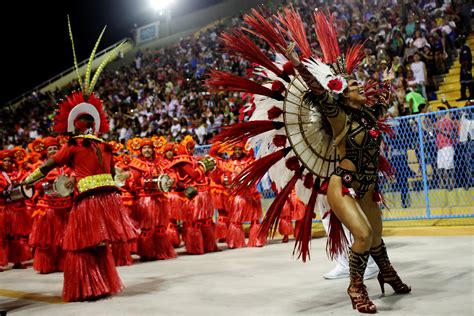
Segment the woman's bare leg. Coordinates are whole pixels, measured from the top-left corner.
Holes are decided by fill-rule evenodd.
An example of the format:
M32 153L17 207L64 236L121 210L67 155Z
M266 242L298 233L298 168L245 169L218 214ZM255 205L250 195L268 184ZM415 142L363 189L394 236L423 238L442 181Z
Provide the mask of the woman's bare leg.
M383 228L382 219L382 214L380 209L377 203L373 199L373 190L369 190L359 202L359 204L367 218L369 222L370 226L372 230L372 235L371 248L379 246L381 243L382 232Z
M338 218L350 231L354 238L354 242L352 246L352 251L359 253L364 253L369 250L372 244L372 235L373 235L369 220L356 200L349 196L342 194L342 181L340 177L334 176L330 180L327 196L329 205L331 206L332 210Z

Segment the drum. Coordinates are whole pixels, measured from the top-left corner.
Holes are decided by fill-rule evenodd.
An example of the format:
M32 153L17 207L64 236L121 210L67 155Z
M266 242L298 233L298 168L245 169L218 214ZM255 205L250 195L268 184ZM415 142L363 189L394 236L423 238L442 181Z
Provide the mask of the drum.
M66 187L66 184L70 182L70 177L62 175L59 175L55 180L53 184L54 189L57 195L61 197L66 197L72 194L74 189L73 187L69 188Z
M214 158L210 156L206 156L202 158L198 163L199 164L203 167L205 173L206 173L215 169L216 166L216 162Z
M115 175L114 179L115 183L118 187L122 187L125 185L126 181L125 172L123 169L116 167L115 168Z
M174 179L172 179L169 175L165 174L161 174L157 179L157 182L158 190L162 192L169 192L174 183Z
M34 194L34 188L32 187L27 187L23 185L22 185L15 187L8 191L5 191L4 194L7 200L10 201L15 201L23 199L31 199Z
M70 189L66 187L66 183L70 182L70 178L68 176L60 175L52 182L43 182L42 185L43 190L46 195L51 196L67 197L73 193L73 188L70 188Z
M174 183L174 179L172 179L169 175L165 174L162 174L156 177L149 177L144 179L144 184L145 188L152 190L156 190L160 192L169 192Z

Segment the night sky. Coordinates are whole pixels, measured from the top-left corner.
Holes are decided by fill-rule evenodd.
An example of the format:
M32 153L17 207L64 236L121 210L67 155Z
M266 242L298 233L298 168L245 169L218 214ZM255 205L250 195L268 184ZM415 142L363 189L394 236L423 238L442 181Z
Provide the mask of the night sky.
M131 30L135 23L139 26L155 21L159 16L150 8L148 0L73 0L51 1L16 1L8 3L8 10L4 10L1 18L3 61L6 66L2 67L5 86L1 89L0 98L0 106L74 65L67 27L67 14L69 14L74 37L78 62L87 59L103 26L107 24L107 29L98 48L99 51L126 37L131 37ZM220 2L220 0L175 0L176 4L172 8L172 15L176 17L194 10ZM28 57L22 57L26 53Z

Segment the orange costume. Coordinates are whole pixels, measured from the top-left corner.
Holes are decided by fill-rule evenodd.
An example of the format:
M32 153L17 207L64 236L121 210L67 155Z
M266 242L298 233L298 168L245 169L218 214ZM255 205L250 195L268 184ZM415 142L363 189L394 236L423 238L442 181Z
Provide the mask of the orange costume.
M190 155L188 146L169 144L165 146L165 157L168 150L178 154L178 156L168 159L168 163L164 170L173 170L173 173L177 180L174 185L174 191L184 191L184 194L191 200L187 202L187 207L182 209L183 212L182 217L185 223L185 230L184 237L187 252L193 254L202 254L206 252L219 251L215 239L215 226L212 219L214 212L214 208L209 190L209 180L206 174L209 170L204 161L209 161L206 159L199 160L195 157Z
M130 171L132 175L131 180L133 183L129 185L133 188L136 198L135 209L133 217L141 231L138 241L138 246L137 253L143 261L176 258L176 253L172 245L166 232L169 221L169 213L166 207L166 196L165 192L160 191L156 181L163 171L157 160L157 156L153 149L151 156L147 158L142 153L131 161L129 165ZM140 151L146 146L153 148L153 142L147 138L140 141Z

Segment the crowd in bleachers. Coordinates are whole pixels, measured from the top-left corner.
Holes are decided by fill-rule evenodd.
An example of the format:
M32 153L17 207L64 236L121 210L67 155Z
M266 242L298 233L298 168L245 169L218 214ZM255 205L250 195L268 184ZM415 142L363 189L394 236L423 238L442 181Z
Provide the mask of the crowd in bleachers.
M188 134L192 134L199 144L207 144L220 127L244 119L244 114L241 110L245 102L238 94L209 94L203 84L209 70L217 68L243 74L252 66L242 60L223 51L218 39L220 32L242 23L240 15L181 40L176 44L165 49L137 51L134 63L114 71L105 72L96 86L96 93L103 99L111 121L112 130L108 138L124 142L135 135L140 136L163 135L170 141L178 141ZM391 110L393 116L418 113L427 108L429 100L435 98L434 92L437 86L436 75L444 75L455 58L463 37L470 32L470 23L465 23L461 6L424 1L414 1L407 4L397 4L393 1L366 1L331 1L330 5L317 0L304 0L294 3L307 23L307 29L317 54L318 50L311 14L315 8L330 9L334 14L340 38L340 44L343 49L348 45L363 41L367 55L357 72L357 78L363 82L369 78L379 79L386 68L391 66L395 73L394 86L394 105ZM25 146L31 139L49 134L56 101L72 90L80 88L76 80L60 90L45 93L33 92L16 107L0 107L0 146L5 147L16 145Z

